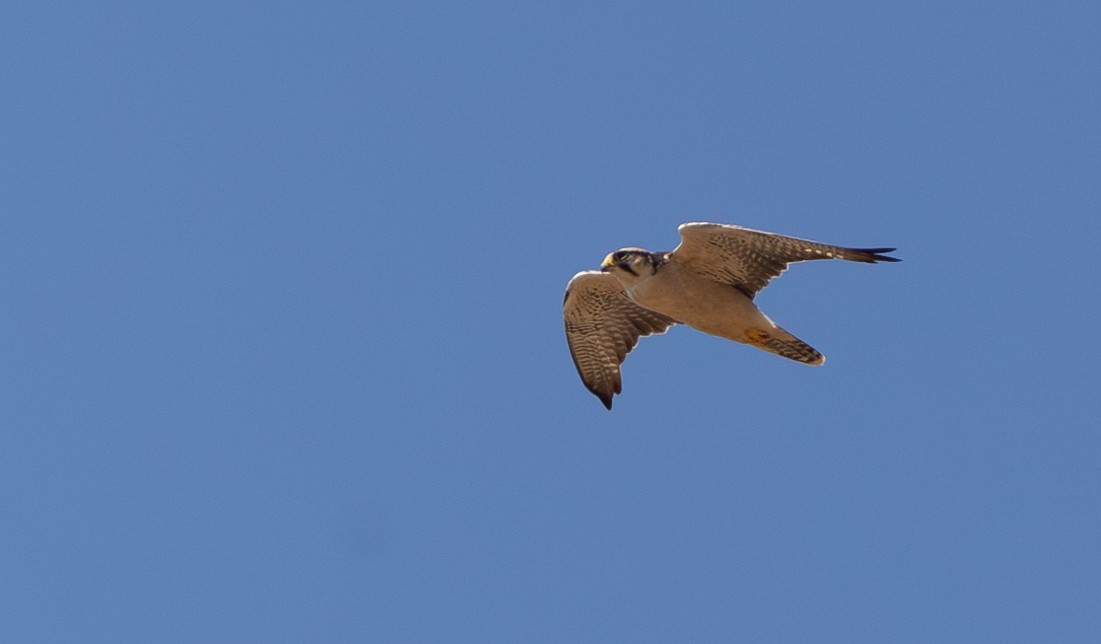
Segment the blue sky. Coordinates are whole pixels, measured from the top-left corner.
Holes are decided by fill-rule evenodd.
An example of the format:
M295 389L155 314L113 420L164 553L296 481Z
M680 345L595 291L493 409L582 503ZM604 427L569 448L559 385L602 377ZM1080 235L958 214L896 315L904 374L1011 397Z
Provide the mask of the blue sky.
M1101 454L1097 274L1101 163L1101 10L1092 3L171 3L33 3L9 5L0 32L0 245L0 418L0 639L7 641L259 642L1096 641L1101 638ZM684 328L642 342L625 364L624 391L610 414L581 386L564 343L560 306L566 281L622 245L671 250L679 222L727 222L849 246L898 246L901 265L818 263L796 266L757 298L769 316L828 355L816 370Z

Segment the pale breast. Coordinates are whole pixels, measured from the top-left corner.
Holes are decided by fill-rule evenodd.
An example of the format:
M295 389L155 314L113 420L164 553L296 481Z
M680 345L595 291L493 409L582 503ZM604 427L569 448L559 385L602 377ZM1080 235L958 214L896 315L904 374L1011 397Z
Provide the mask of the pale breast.
M704 332L739 341L744 341L743 332L750 327L773 326L746 295L734 287L705 278L673 261L662 266L653 277L627 289L629 297L643 307L666 315Z

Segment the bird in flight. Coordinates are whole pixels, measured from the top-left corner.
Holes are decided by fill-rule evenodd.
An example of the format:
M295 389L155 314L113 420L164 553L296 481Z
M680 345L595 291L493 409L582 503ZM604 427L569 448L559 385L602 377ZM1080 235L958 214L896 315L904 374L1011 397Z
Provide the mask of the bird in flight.
M642 336L662 333L679 322L706 333L746 344L809 365L822 365L825 359L821 353L771 321L752 301L758 292L792 263L812 260L839 259L868 263L901 261L886 254L895 248L849 248L829 245L726 224L696 222L679 225L681 243L672 252L652 252L639 248L625 247L606 256L599 271L580 271L568 282L563 305L565 331L571 355L583 383L610 411L614 395L622 392L620 365Z

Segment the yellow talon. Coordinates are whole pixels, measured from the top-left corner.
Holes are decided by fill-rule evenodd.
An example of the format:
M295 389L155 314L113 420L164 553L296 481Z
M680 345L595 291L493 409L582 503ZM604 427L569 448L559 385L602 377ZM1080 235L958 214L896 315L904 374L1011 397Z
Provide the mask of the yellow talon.
M770 335L766 332L762 330L754 328L751 328L744 333L751 343L760 344L764 342L770 338Z

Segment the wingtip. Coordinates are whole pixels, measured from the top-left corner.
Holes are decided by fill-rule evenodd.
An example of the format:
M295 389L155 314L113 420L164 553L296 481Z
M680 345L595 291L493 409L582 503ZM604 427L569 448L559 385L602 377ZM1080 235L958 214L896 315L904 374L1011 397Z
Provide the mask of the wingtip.
M609 412L612 408L612 396L599 396L602 403Z
M902 262L900 258L893 257L886 254L887 253L895 252L898 248L883 247L885 248L874 248L862 249L860 250L869 256L872 263L883 262Z

